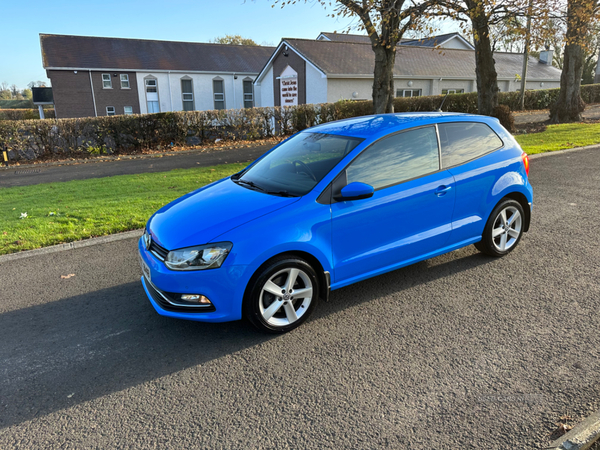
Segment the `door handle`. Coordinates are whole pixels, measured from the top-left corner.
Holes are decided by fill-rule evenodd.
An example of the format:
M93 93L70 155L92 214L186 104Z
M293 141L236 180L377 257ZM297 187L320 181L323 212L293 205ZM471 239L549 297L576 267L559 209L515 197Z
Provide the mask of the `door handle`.
M450 186L441 185L436 189L434 193L439 197L444 195L449 191L450 191L452 187Z

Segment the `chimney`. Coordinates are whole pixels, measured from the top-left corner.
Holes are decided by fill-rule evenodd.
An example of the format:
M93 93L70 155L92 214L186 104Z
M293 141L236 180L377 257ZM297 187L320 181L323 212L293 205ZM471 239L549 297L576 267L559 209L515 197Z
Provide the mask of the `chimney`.
M553 50L546 49L545 51L541 51L539 59L541 64L542 63L548 65L552 65L553 57Z

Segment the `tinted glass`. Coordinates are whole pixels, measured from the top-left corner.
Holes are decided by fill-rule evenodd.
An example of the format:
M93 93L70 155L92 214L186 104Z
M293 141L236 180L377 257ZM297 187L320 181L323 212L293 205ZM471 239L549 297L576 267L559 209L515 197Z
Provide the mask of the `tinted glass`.
M503 143L493 130L486 125L481 123L465 123L447 123L438 125L441 146L442 162L444 167L449 167L462 164L499 148L503 146Z
M427 127L401 133L378 141L357 157L347 169L347 177L348 183L355 182L362 182L370 185L377 189L395 184L439 170L439 158L436 132L434 127Z
M343 136L304 132L296 135L286 141L254 165L238 179L233 180L245 186L244 182L252 182L260 190L274 192L286 192L290 195L303 195L309 192L337 163L360 143L362 139Z
M192 80L184 79L185 80L181 80L182 92L183 93L192 93Z

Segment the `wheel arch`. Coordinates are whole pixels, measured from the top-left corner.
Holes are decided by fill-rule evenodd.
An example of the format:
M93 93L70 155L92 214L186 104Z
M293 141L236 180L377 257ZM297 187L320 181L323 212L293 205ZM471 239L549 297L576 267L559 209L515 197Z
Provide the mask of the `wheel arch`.
M318 278L319 286L319 297L324 300L328 300L329 294L330 279L328 278L327 274L318 258L308 252L300 250L286 250L274 255L273 255L260 264L252 274L244 290L243 302L245 302L256 277L258 277L263 269L273 261L287 256L300 258L306 261L315 271Z
M503 200L508 198L516 201L520 204L523 209L525 217L524 230L526 233L529 229L531 217L531 209L527 198L524 194L520 192L515 191L505 195L496 205L500 203Z

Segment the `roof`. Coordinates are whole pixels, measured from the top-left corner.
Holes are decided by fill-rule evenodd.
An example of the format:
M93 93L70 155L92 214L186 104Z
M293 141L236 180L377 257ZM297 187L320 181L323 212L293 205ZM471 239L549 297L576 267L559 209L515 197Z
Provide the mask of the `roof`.
M443 122L456 121L472 121L489 123L498 122L497 119L486 116L458 113L422 112L414 113L398 113L384 114L356 117L338 121L323 124L308 129L304 132L314 133L331 134L356 137L362 138L370 140L375 140L390 133L417 126Z
M248 46L166 41L80 36L40 34L43 68L115 69L126 70L174 70L196 72L224 72L257 73L269 59L275 48L262 46Z
M441 45L451 39L457 37L458 37L467 44L472 45L458 33L455 32L421 39L401 39L398 45L420 46L427 47L433 47ZM319 37L323 36L327 40L337 42L355 43L370 44L371 42L369 36L365 35L349 34L341 33L321 32Z
M366 44L339 42L320 40L287 39L283 41L329 77L372 77L375 56L371 46ZM445 78L456 78L475 79L475 59L473 50L453 49L441 49L411 46L400 46L397 50L394 71L394 75L398 77ZM516 74L520 74L522 69L522 54L496 52L494 56L499 79L514 79ZM540 63L535 57L529 57L529 79L552 80L559 80L561 71L554 67Z

